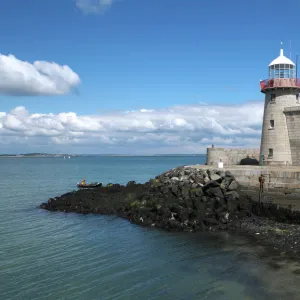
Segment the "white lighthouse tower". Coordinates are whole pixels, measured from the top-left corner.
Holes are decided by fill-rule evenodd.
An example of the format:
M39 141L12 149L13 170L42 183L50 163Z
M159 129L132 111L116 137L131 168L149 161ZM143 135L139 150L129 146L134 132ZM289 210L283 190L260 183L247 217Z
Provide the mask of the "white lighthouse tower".
M261 92L265 94L265 100L260 152L260 162L266 165L293 165L293 157L292 152L296 150L291 145L291 127L295 127L293 124L293 118L289 118L289 124L287 121L286 114L291 112L300 110L299 105L298 97L300 90L300 80L297 80L297 72L295 64L288 58L284 56L283 49L280 49L280 55L269 64L269 75L267 79L260 82ZM300 126L298 130L300 131Z

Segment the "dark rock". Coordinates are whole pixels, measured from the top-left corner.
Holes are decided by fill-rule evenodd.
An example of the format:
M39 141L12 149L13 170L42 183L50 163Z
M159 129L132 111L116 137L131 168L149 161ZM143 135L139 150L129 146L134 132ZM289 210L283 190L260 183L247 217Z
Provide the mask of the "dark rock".
M200 185L196 183L192 183L191 188L194 189L198 188L199 186Z
M239 185L238 184L236 180L232 180L227 189L228 191L232 191L237 189Z
M163 217L168 219L172 217L172 213L169 208L164 208L163 211Z
M195 205L195 198L193 198L189 197L189 198L185 200L186 206L187 207L191 209L195 209L196 208Z
M42 203L40 206L40 208L45 209L47 209L48 205L46 203Z
M219 223L216 219L212 218L206 218L203 220L205 225L207 226L218 225Z
M239 194L235 191L230 191L225 193L225 198L227 201L227 202L232 200L236 200L239 199Z
M202 201L206 203L208 201L208 197L207 196L203 196L201 197Z
M215 181L208 181L208 183L207 181L203 187L203 190L204 192L209 189L216 187L220 187L220 183L219 183Z
M235 212L238 208L238 201L235 199L230 199L232 200L228 201L227 207L229 212Z
M187 221L185 220L189 220L189 217L190 213L188 209L186 208L182 209L179 213L179 218L181 221L182 222Z
M227 212L226 211L222 212L219 216L219 219L222 224L227 224L229 222L230 214Z
M198 222L202 222L206 214L205 210L203 209L198 209L196 213L196 218Z
M227 207L223 206L219 206L215 211L217 215L221 217L225 215L227 212Z
M168 195L169 191L170 190L166 187L165 186L162 190L162 192L164 195Z
M210 209L213 212L219 208L220 208L221 205L220 204L219 198L215 197L217 198L211 198L209 202L207 202L206 207L206 209Z
M204 195L203 191L204 190L200 187L196 188L192 188L190 191L190 196L193 197L200 197Z
M207 204L205 203L207 202L203 202L201 198L196 198L195 200L195 204L194 206L196 210L205 210Z
M185 201L186 200L190 198L190 189L186 187L185 186L182 190L182 197Z
M200 185L204 185L205 183L203 176L196 174L194 174L193 178L195 183L199 184Z
M178 194L179 187L176 183L176 185L174 184L171 189L172 189L172 193L177 196Z
M169 220L168 223L169 228L172 229L181 230L182 228L181 223L179 221L175 220Z
M202 197L197 197L193 198L193 208L197 210L197 209L201 209L205 207L205 203L202 201Z
M170 211L178 214L184 209L181 205L177 204L174 203L174 205L173 203L170 207Z
M205 190L207 196L208 195L210 197L215 197L224 198L224 195L220 187L213 187Z
M178 184L179 187L183 187L184 186L184 182L180 181Z

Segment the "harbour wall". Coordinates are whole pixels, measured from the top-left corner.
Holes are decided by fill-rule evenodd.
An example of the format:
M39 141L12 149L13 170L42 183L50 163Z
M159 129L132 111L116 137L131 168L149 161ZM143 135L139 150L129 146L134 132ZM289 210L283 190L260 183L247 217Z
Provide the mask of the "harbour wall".
M227 166L219 170L231 172L240 185L240 195L246 195L255 201L260 201L266 203L271 203L294 210L300 210L300 166L279 167L269 166L242 166L237 165L233 166ZM195 165L194 168L207 169L219 169L215 166L205 165ZM264 178L263 190L260 195L260 185L259 178L262 174Z
M256 160L259 161L260 151L260 149L230 148L215 148L213 144L211 148L207 148L207 162L206 160L207 165L212 165L217 166L219 162L223 162L223 165L226 166L236 165L240 165L241 160L246 158L248 157Z

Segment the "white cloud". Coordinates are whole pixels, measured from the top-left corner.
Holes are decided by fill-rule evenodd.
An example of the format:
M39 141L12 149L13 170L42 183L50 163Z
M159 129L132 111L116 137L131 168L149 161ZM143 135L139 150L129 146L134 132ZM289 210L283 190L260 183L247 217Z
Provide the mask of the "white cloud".
M240 105L198 105L176 106L164 109L150 110L146 112L142 109L137 111L125 112L112 112L100 115L91 115L79 116L73 112L68 112L56 114L30 114L25 107L17 107L8 112L0 112L0 135L6 139L0 139L0 144L10 144L11 148L24 143L24 139L33 147L38 144L46 145L45 151L52 152L52 149L64 149L70 152L81 152L98 153L160 153L164 151L170 153L205 153L207 147L214 143L216 147L259 147L263 110L263 102L253 102Z
M140 112L145 113L151 112L150 113L154 111L154 110L140 109Z
M76 2L76 6L84 12L84 13L89 14L96 14L105 12L106 10L110 8L113 2L113 0L75 0Z
M80 83L80 77L66 65L58 65L57 63L44 61L36 61L32 63L21 60L12 55L5 56L7 55L0 54L0 94L4 95L21 96L36 96L43 95L47 96L56 95L63 95L69 93L72 89L77 87Z

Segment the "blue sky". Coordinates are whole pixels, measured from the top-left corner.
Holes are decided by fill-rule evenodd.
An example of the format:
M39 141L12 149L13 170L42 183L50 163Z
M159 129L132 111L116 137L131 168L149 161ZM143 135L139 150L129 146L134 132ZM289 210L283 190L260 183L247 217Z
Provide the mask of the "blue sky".
M207 104L219 115L229 106L243 107L248 102L262 102L264 97L259 88L259 80L267 77L268 63L279 55L280 41L284 43L285 55L289 57L290 39L292 43L292 59L295 60L295 53L300 50L298 22L299 1L247 1L151 0L119 0L104 2L95 7L97 12L90 9L97 1L89 0L26 0L2 0L0 6L0 52L2 56L14 55L18 60L32 64L36 61L54 62L59 65L67 65L80 79L80 84L74 79L70 85L71 89L63 88L64 93L45 96L33 93L29 96L20 92L13 96L11 90L0 96L0 112L6 116L15 108L22 107L30 114L56 114L74 112L76 117L102 115L119 118L124 111L138 111L142 109L170 112L175 106L186 107ZM258 132L252 136L243 135L241 139L251 138L251 142L237 140L231 141L238 146L258 146L261 109L253 128ZM158 142L154 148L167 152L174 152L174 145L163 146ZM20 145L15 141L11 142L8 138L4 148L11 151ZM58 149L53 139L42 146L44 150ZM97 149L84 146L76 151L97 152ZM202 151L207 146L204 142L198 147L194 145L192 151ZM24 132L23 137L28 139L40 137L41 133L33 135ZM134 146L121 150L116 143L114 151L131 152ZM8 136L9 125L5 125L5 136ZM117 138L111 131L109 139ZM231 123L225 124L221 124L226 130ZM135 132L131 130L128 136L133 137ZM22 143L21 149L30 149Z

